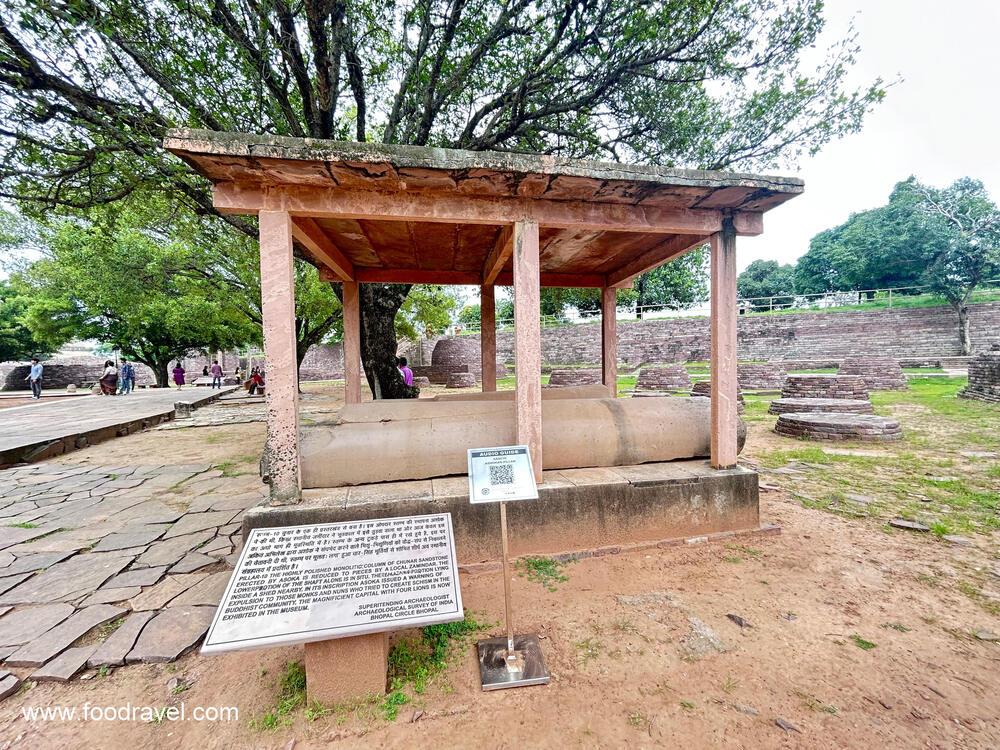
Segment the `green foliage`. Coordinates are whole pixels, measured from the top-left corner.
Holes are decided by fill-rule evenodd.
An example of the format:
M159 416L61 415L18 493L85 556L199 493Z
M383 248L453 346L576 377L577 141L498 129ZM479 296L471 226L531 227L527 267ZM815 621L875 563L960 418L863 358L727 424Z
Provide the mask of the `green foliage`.
M120 350L127 357L152 367L161 386L165 382L168 363L192 350L215 351L243 344L258 335L230 296L202 278L188 274L187 269L200 265L203 248L162 231L162 227L152 224L142 210L123 203L115 210L93 211L90 219L65 219L42 228L46 257L31 264L18 279L31 292L24 318L34 335L54 349L71 339L94 338Z
M460 305L458 294L453 288L429 285L413 285L395 318L396 335L413 341L422 336L433 336L444 332L451 324L453 315Z
M34 356L43 357L52 349L36 338L26 323L25 318L30 299L7 281L0 279L0 361L27 360Z
M660 306L674 310L685 309L707 299L708 291L708 279L709 253L701 247L638 277L634 286L634 304L638 317L642 317L643 308L650 306Z
M478 304L467 304L459 311L458 318L458 323L465 326L469 326L477 328L481 325L481 306Z
M570 580L563 572L566 563L548 557L528 556L516 560L515 568L521 576L525 577L529 580L540 584L549 591L556 591L559 584Z
M865 639L861 636L857 634L852 634L849 639L859 648L867 651L876 648L877 644L874 643Z
M753 309L758 310L771 309L778 306L789 306L794 302L795 284L795 265L782 265L775 261L755 260L737 278L737 289L740 297L746 299L767 297L774 299L760 300L753 303Z

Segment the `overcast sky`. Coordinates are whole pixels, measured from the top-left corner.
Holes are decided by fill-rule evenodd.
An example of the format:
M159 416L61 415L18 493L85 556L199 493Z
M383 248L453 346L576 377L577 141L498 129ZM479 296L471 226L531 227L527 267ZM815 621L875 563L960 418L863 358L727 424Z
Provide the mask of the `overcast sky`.
M862 50L853 77L860 84L881 76L887 80L902 78L864 123L862 131L827 146L818 156L804 159L797 174L805 180L805 194L765 215L763 236L737 240L739 269L757 258L792 262L807 250L811 236L845 221L851 213L884 204L895 183L913 174L923 181L940 187L966 175L982 180L995 200L1000 199L1000 101L997 96L1000 71L1000 1L991 0L827 0L827 33L842 37L853 17Z

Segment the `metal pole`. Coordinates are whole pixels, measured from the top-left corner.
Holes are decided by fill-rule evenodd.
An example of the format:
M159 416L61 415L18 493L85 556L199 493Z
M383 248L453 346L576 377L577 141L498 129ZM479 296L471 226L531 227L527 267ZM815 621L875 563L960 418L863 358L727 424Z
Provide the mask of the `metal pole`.
M511 592L511 579L509 567L508 538L508 532L506 508L506 502L500 502L500 511L501 540L502 552L502 565L504 581L506 626L507 634L507 661L515 660L514 647L514 633L512 619Z

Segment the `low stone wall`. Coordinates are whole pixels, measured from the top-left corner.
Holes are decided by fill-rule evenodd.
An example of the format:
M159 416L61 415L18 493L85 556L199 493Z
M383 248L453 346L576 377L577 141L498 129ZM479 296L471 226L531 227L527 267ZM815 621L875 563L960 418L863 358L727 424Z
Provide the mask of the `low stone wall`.
M737 365L737 375L739 387L746 390L778 390L783 387L787 374L787 369L784 363L745 363Z
M102 375L106 358L102 357L75 357L71 358L60 358L43 361L43 389L63 389L70 385L80 386L85 383L96 382ZM29 385L26 379L30 370L30 363L14 362L0 363L0 391L13 391L28 390ZM144 365L135 362L136 376L136 384L140 386L151 386L155 384L155 377L152 370Z
M430 383L441 384L446 384L451 373L469 373L470 369L468 365L438 366L429 365L427 366L410 366L413 372L415 377L426 377Z
M572 368L570 369L556 369L551 372L548 383L549 386L554 387L574 386L598 384L602 383L603 378L603 374L601 370L580 368Z
M446 383L447 388L471 388L476 386L477 382L475 377L472 373L464 372L451 372L448 376Z
M879 416L841 413L792 413L779 415L775 428L776 433L790 437L805 438L814 440L841 441L849 440L867 442L895 441L903 436L898 420Z
M996 403L1000 403L1000 343L994 343L989 351L980 354L972 359L969 365L969 378L967 387L958 395L962 397Z
M660 366L645 366L640 369L635 387L637 391L656 391L691 390L691 379L685 367L679 364Z
M839 375L856 375L862 377L869 390L906 390L908 386L907 380L898 361L890 357L865 356L846 359L839 367Z
M787 377L781 392L782 398L807 398L869 400L869 393L862 377L849 375L793 375Z

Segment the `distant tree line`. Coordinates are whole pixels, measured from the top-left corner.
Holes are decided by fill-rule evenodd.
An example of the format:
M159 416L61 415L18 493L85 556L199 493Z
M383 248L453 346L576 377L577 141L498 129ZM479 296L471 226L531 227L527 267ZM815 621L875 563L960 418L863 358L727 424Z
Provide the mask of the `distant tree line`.
M842 291L864 291L889 288L922 287L941 296L956 310L962 353L971 354L968 308L973 293L984 281L1000 277L1000 212L981 182L965 177L942 189L926 186L913 177L896 185L886 205L852 215L845 223L815 235L808 250L794 265L765 260L753 261L738 278L738 294L745 299L762 298L751 303L756 310L793 305L796 296Z

